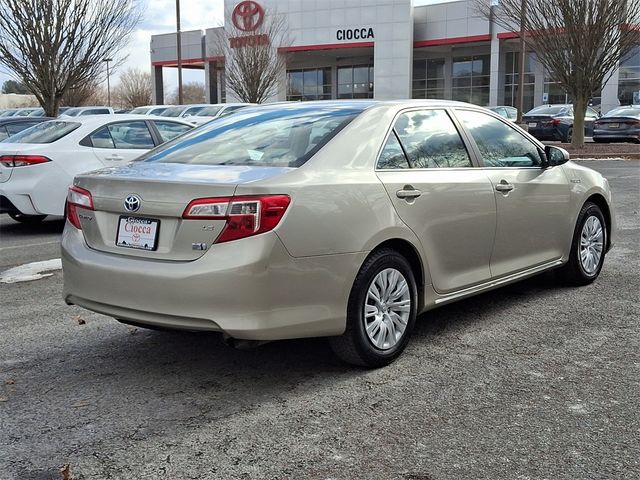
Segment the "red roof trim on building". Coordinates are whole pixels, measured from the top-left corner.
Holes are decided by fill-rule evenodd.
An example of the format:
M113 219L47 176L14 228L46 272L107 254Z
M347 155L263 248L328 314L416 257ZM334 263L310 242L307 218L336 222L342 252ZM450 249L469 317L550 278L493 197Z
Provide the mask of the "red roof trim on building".
M505 32L501 33L498 33L497 35L498 39L510 39L519 38L519 33L513 32Z
M224 62L225 58L224 56L214 56L210 57L206 57L204 60L204 61L209 62Z
M155 66L174 65L177 65L177 58L176 60L158 61L152 62L152 65ZM190 59L182 59L181 62L183 64L193 64L202 63L206 60L202 58L194 58Z
M414 42L414 48L443 45L450 45L457 44L478 42L487 41L491 40L491 34L486 34L484 35L480 35L459 37L455 37L438 39L419 41Z
M296 46L286 47L282 47L278 48L278 51L283 53L290 52L306 51L329 50L337 49L354 48L365 48L374 47L374 42L356 42L354 43L324 44L316 45Z

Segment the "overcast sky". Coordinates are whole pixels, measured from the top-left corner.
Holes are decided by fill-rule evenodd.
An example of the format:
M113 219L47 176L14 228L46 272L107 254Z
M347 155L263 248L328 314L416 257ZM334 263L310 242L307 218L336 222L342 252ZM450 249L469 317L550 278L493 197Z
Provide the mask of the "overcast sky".
M128 48L123 51L123 55L129 55L127 62L120 71L129 68L138 68L148 70L150 66L150 55L149 48L151 35L175 31L175 0L148 0L144 18L139 27L132 36ZM183 31L210 28L222 24L223 18L223 0L181 0L181 26ZM165 68L164 75L167 93L171 93L177 85L177 69ZM183 70L184 81L195 81L204 82L204 71ZM449 0L414 0L414 5L421 5L435 3L442 3ZM8 72L0 67L0 85L6 80L12 78ZM117 83L118 71L112 78L112 85ZM344 0L347 4L349 0Z

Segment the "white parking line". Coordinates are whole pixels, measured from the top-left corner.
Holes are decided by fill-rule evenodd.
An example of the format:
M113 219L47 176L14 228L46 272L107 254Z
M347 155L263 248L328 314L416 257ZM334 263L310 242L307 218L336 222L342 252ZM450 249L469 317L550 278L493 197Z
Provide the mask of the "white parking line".
M0 250L1 251L20 248L24 249L25 248L40 246L52 244L61 243L58 241L51 241L47 242L44 242L31 244L23 245L18 245L6 247L1 247Z
M43 273L62 269L61 260L60 258L50 260L30 263L11 268L0 273L0 283L6 283L8 284L36 280L47 277L52 276L52 273Z

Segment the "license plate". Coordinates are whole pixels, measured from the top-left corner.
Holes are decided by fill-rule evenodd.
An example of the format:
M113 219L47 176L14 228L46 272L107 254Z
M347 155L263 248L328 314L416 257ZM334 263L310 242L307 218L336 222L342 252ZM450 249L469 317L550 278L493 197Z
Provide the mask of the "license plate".
M620 124L618 123L612 123L608 124L608 127L611 128L619 128L620 126Z
M537 123L535 122L530 122L529 124L528 122L528 127L536 127L537 125Z
M157 241L160 221L155 219L150 219L138 217L124 216L119 216L118 231L116 241L116 245L122 247L146 250L151 251L155 251L157 247Z

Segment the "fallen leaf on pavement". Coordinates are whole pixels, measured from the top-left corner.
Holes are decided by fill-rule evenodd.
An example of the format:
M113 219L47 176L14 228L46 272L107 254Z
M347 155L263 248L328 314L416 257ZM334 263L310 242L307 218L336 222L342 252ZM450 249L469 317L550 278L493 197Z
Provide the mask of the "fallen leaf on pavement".
M0 402L7 402L8 400L8 398L6 397L0 397Z
M70 467L70 465L68 464L64 464L60 469L60 471L62 475L63 480L71 480Z
M7 385L11 385L15 384L15 380L11 379L7 379L6 381L5 379L5 384Z
M73 408L77 408L89 406L91 403L88 401L81 401L72 405Z
M81 316L73 316L72 318L77 321L77 322L79 325L83 325L87 323L86 322Z

